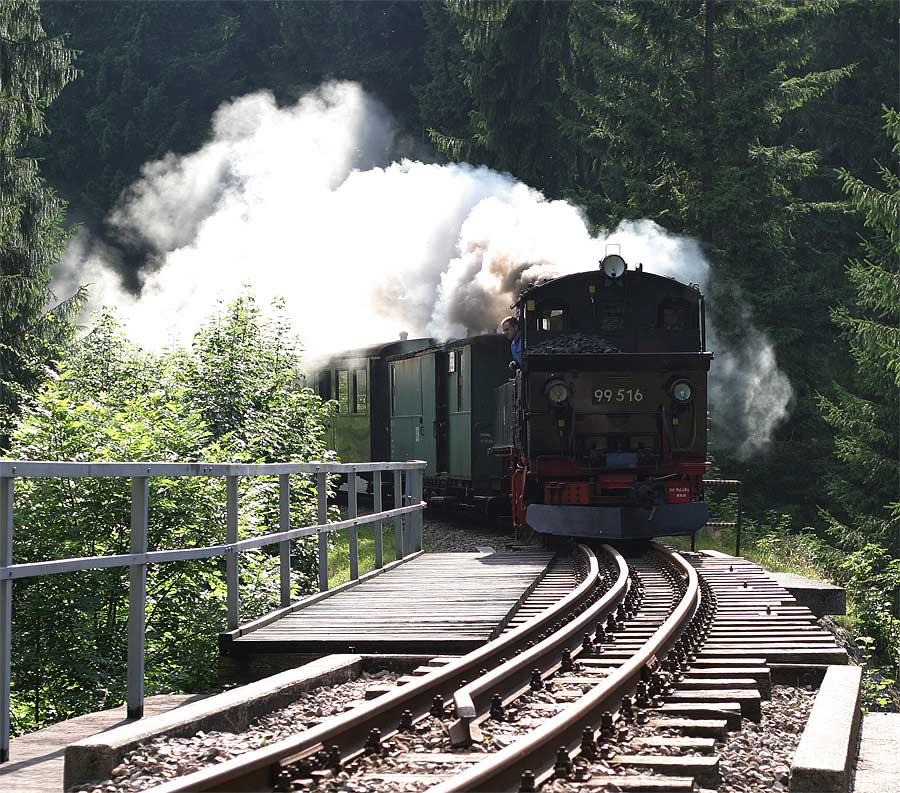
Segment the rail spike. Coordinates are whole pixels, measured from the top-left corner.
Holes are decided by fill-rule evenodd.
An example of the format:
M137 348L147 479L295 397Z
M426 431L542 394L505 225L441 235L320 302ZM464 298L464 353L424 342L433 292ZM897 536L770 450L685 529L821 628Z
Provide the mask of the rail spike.
M594 737L594 731L592 727L586 726L583 730L580 751L581 756L587 760L592 762L597 759L596 743Z
M557 779L567 779L571 776L573 769L572 763L567 750L566 746L559 746L557 754L556 762L554 766L554 774Z

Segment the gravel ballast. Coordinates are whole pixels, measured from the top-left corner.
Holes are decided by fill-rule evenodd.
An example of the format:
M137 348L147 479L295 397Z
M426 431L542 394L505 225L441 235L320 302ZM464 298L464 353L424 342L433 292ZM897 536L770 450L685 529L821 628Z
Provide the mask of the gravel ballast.
M97 793L123 793L143 790L166 781L230 759L245 752L277 742L345 711L349 704L363 699L368 686L396 680L400 674L385 671L368 674L364 674L355 680L335 686L326 686L314 689L286 708L274 712L256 721L246 732L234 733L221 731L199 732L189 738L162 738L147 743L127 755L121 764L114 770L112 779L108 783L79 786L76 790Z
M762 793L766 791L788 791L791 764L816 695L816 691L788 686L773 686L771 699L762 701L762 719L757 723L743 719L741 731L729 733L726 743L720 751L721 793Z
M475 552L479 547L490 547L499 552L508 549L516 540L511 526L508 520L501 523L499 519L493 522L478 514L452 514L427 510L425 519L423 535L423 547L426 552L441 553Z
M400 675L392 672L375 672L346 683L314 689L288 707L272 713L257 721L246 732L236 733L215 731L200 732L189 738L164 738L148 742L129 754L115 770L112 778L105 783L82 785L74 790L96 793L129 793L144 790L176 777L185 775L288 737L345 711L349 703L362 700L369 686L393 681ZM486 546L498 551L506 550L515 540L512 530L477 515L438 514L428 511L424 525L424 547L428 552L471 553ZM409 737L409 747L417 746L423 738ZM433 729L441 730L441 722L434 720Z

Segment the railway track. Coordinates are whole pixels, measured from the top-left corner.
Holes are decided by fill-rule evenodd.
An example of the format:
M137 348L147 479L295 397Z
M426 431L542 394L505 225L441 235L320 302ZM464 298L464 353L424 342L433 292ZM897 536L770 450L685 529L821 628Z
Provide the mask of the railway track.
M761 698L770 688L767 653L808 658L828 653L827 638L788 606L778 605L762 580L719 564L690 560L658 544L642 557L628 560L608 545L594 552L581 545L572 556L557 560L497 639L462 657L437 658L387 692L291 738L153 788L156 793L208 790L297 790L317 787L325 793L342 790L428 789L438 793L461 791L533 791L552 779L555 790L589 779L592 788L643 791L694 791L696 782L714 787L720 778L714 743L746 718L759 719Z
M596 552L580 545L571 558L558 561L499 637L465 656L452 658L390 692L289 739L153 788L158 793L203 790L287 790L307 788L311 780L324 782L365 756L369 772L394 737L418 729L426 719L444 719L450 740L456 747L478 746L480 751L457 751L445 774L431 774L435 791L520 790L564 774L577 756L598 757L598 741L634 714L637 703L654 702L699 646L704 626L709 626L711 601L702 599L698 575L682 557L657 545L649 556L628 562L614 549L604 545ZM484 752L484 723L504 723L506 710L524 696L547 689L566 689L572 686L588 692L566 704L534 730L528 730L499 752Z

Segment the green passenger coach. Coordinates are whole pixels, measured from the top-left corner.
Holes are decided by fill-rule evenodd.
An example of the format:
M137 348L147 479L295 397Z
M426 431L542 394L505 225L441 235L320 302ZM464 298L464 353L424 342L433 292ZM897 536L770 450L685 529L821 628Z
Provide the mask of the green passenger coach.
M365 348L338 353L314 363L308 372L310 384L323 400L336 402L337 410L326 430L326 437L330 448L334 449L343 461L384 461L390 459L389 415L386 397L388 378L387 356L427 347L433 343L432 339L407 339L403 333L400 340Z
M495 389L509 379L510 345L501 335L489 334L437 344L432 338L408 339L332 355L310 370L310 383L323 399L337 402L337 411L327 428L329 444L343 460L371 461L420 459L427 463L425 488L430 497L443 496L485 505L502 493L506 485L503 461L487 453L495 444Z
M390 370L391 460L421 459L426 461L426 490L471 501L498 492L502 484L503 468L501 461L487 453L494 444L494 389L508 378L509 344L503 337L493 334L461 339L410 353L389 357Z

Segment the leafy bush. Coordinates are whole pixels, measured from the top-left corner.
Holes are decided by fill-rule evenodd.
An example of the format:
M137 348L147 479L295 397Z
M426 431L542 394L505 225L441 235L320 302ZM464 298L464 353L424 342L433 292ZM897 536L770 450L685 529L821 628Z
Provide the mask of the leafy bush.
M334 459L323 443L323 428L329 409L299 378L300 351L276 305L274 320L265 319L251 296L244 296L224 310L197 333L192 348L152 355L128 343L109 314L100 317L94 330L73 347L71 356L35 398L15 429L10 456L14 459L88 461L268 462ZM115 705L124 699L127 638L127 569L119 568L23 579L14 584L13 729L20 733L76 714ZM148 569L146 685L148 693L207 690L215 681L217 633L225 627L224 559L155 564ZM29 562L71 557L128 553L130 537L130 482L123 479L56 479L18 479L16 489L15 562ZM166 549L208 545L225 540L224 479L157 477L151 480L149 548ZM278 603L278 558L275 548L241 554L241 617L250 619ZM278 482L273 476L241 481L240 533L245 537L278 529ZM292 552L294 594L313 590L318 575L314 542L296 541ZM316 523L315 484L310 477L292 476L292 524Z

